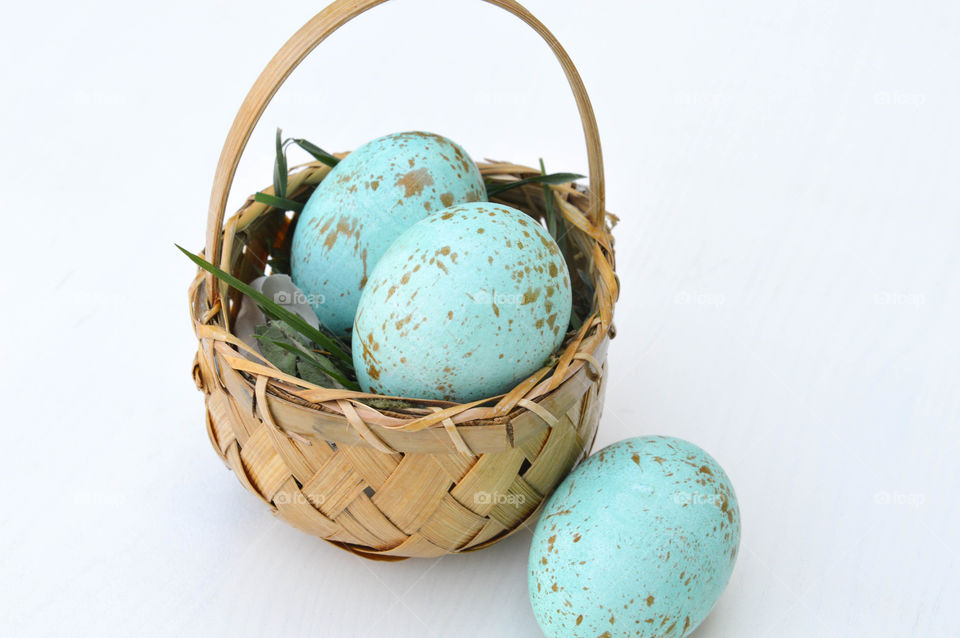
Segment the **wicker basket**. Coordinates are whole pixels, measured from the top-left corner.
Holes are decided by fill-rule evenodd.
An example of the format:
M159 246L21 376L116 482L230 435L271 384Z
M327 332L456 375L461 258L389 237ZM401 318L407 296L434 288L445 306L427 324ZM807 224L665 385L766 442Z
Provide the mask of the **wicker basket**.
M545 39L562 65L575 96L586 136L591 186L586 192L570 185L550 186L555 208L566 222L571 272L587 273L582 279L572 275L575 303L590 310L580 329L568 334L557 361L534 374L506 395L464 405L438 401L410 400L405 406L386 409L365 393L321 388L240 355L246 346L229 331L241 298L207 274L199 273L190 288L191 315L200 345L192 373L198 387L205 393L207 430L213 446L243 485L269 505L273 512L296 527L364 557L389 560L407 557L430 557L482 548L503 538L532 518L543 500L592 447L602 407L607 343L613 334L612 317L619 284L614 271L612 216L604 212L602 160L594 115L579 75L559 43L536 18L513 0L487 0L521 18ZM232 125L217 167L208 218L206 259L246 281L263 273L267 260L290 245L292 221L284 212L250 200L223 225L225 204L240 155L252 130L275 91L303 58L331 33L357 15L386 0L338 0L317 15L286 43L256 81ZM525 185L494 198L543 220L546 199L542 185ZM316 162L294 170L289 176L288 197L303 202L330 169ZM506 163L478 164L485 177L519 179L540 171Z

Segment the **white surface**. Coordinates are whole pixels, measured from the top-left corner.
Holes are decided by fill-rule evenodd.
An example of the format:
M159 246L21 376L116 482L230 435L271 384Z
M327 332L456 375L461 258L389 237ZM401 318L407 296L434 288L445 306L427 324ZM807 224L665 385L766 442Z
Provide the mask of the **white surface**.
M609 209L624 218L617 230L622 295L599 445L648 432L681 436L709 450L729 472L740 497L744 525L741 555L730 586L696 637L960 636L957 527L960 396L960 193L960 75L960 6L952 2L646 2L529 0L529 7L564 41L591 91L606 151ZM284 40L320 7L320 2L19 3L5 11L5 37L1 40L3 253L0 387L4 428L0 459L7 503L0 515L0 623L6 635L535 636L538 631L527 601L525 571L529 531L477 555L395 564L368 564L283 525L239 485L210 450L189 368L195 345L187 318L185 290L194 270L171 244L200 248L213 169L227 128L255 76ZM296 73L267 113L243 163L231 207L270 180L274 126L339 151L386 132L419 127L448 134L475 154L533 164L542 154L551 170L586 169L572 100L549 53L535 35L500 10L474 2L404 0L368 13L329 40Z

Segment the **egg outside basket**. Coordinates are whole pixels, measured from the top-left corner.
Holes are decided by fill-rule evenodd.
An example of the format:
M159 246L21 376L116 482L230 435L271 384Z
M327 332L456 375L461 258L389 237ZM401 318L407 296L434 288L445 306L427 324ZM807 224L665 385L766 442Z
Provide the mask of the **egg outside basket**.
M562 219L576 307L587 310L580 329L569 333L556 359L505 395L467 404L418 400L386 405L367 393L321 388L240 355L247 347L229 331L241 298L211 276L200 271L189 290L191 315L200 346L192 371L197 386L205 394L207 431L214 448L243 485L291 525L362 556L382 560L435 556L484 548L520 528L533 517L543 500L592 447L602 409L608 340L613 336L612 317L619 284L615 274L611 216L604 211L602 162L595 118L579 74L559 43L535 17L513 0L487 0L520 18L544 38L563 67L575 97L586 137L590 174L589 191L566 185L548 186L553 209ZM250 199L223 225L225 205L238 161L253 128L280 84L316 45L352 18L386 0L338 0L313 18L285 44L256 81L232 125L217 167L208 218L206 258L246 282L263 273L269 258L284 254L292 236L292 221L286 213ZM493 197L544 221L547 203L543 185L527 184ZM331 169L315 162L289 173L288 198L303 202ZM540 171L507 163L485 163L478 166L486 179L523 179Z

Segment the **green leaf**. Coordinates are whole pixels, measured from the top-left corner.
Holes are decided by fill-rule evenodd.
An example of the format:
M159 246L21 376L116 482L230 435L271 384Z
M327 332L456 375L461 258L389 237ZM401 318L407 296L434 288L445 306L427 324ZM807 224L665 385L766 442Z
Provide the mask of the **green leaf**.
M343 352L347 352L347 348L337 337L329 333L321 326L320 333L330 342ZM286 325L282 317L279 316L268 307L258 304L258 308L270 319L278 323L282 326ZM307 345L316 343L297 330L301 338L297 339L293 335L287 334L288 341L300 343ZM352 358L350 362L338 361L338 364L345 373L353 375Z
M254 300L268 316L282 320L299 333L325 350L329 351L335 358L343 362L352 369L352 358L341 345L335 337L329 336L318 329L313 327L297 314L279 305L247 284L200 257L191 253L179 245L174 245L197 265L230 286Z
M301 357L311 359L314 364L339 380L342 376L333 363L326 357L313 351L314 344L305 339L283 321L279 320L272 322L279 327L282 337L284 337L285 343L295 347L295 354Z
M262 192L257 192L254 196L255 201L269 205L282 210L292 210L298 212L302 211L303 205L302 203L278 197Z
M295 353L291 353L284 349L277 346L278 340L283 338L283 333L275 321L260 325L255 328L254 338L259 340L259 349L263 356L285 373L296 376L297 366L297 357Z
M286 199L287 189L287 183L288 175L284 144L282 138L282 132L280 128L277 128L276 135L276 156L273 179L274 192L275 196L282 199Z
M256 327L254 337L259 341L261 353L285 373L299 377L321 386L329 387L333 380L341 387L360 390L355 382L351 381L326 357L309 349L313 344L309 343L284 322L280 320L268 320L267 323Z
M290 343L278 340L273 342L273 345L299 358L300 363L307 362L316 368L320 370L327 376L335 380L347 389L356 390L360 389L358 384L348 379L336 369L328 359L310 351L303 347L298 347ZM312 380L307 377L301 377L307 380ZM297 369L300 370L302 367L298 365Z
M583 175L571 173L555 173L553 174L534 176L510 182L491 182L487 184L487 194L488 198L492 197L507 190L523 185L539 183L544 184L561 184L574 181L583 178Z
M304 359L299 359L297 365L297 376L309 382L322 387L338 387L341 385L335 383L323 370L308 360Z
M340 160L326 151L310 142L304 139L296 138L291 138L290 140L312 156L317 160L331 167L336 166Z

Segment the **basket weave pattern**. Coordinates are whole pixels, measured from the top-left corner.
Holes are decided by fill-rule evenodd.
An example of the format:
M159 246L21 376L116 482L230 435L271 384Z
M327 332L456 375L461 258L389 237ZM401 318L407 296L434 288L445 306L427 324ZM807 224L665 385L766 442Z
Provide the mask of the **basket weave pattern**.
M513 1L495 1L536 28L551 45L566 70L583 118L591 169L591 188L585 192L568 185L548 187L554 208L564 221L575 300L590 311L579 330L569 333L557 357L506 395L466 404L418 400L384 404L371 394L319 387L281 372L229 332L241 298L207 275L199 273L190 288L191 316L199 344L192 375L205 396L207 430L214 448L243 485L293 526L368 558L430 557L482 548L512 533L533 517L542 501L591 448L602 410L607 348L619 283L614 272L610 214L604 214L602 168L592 111L573 65L541 24ZM236 165L250 131L278 86L312 47L349 19L383 0L341 0L328 7L296 34L261 75L241 109L221 156L210 209L206 258L246 282L264 273L267 261L289 247L293 222L284 212L250 199L224 225L223 210ZM494 198L542 220L547 212L543 186L532 184L509 190ZM289 174L288 198L304 202L330 168L313 162ZM486 179L523 179L540 171L507 163L478 164ZM578 281L575 272L585 272L587 281Z

